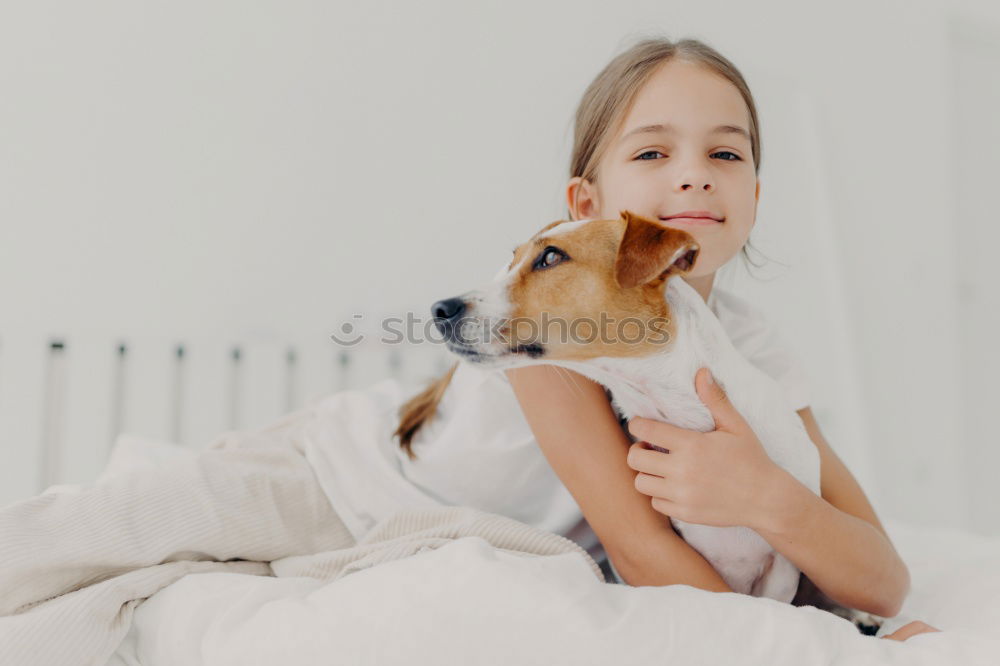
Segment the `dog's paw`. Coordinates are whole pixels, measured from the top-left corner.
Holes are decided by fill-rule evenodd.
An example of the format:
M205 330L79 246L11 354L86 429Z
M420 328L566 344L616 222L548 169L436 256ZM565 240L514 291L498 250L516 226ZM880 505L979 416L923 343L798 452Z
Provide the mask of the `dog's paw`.
M835 607L831 608L827 608L828 611L853 623L861 634L875 636L879 629L885 621L885 618L863 611L842 607Z
M853 623L860 633L871 636L876 635L879 629L885 621L885 618L858 610L850 609L848 615L845 619L847 619Z

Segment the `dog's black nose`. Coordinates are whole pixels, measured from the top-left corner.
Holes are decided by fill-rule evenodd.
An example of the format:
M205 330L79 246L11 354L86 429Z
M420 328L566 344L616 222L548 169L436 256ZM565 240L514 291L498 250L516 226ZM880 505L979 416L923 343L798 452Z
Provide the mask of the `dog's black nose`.
M460 316L465 310L465 304L462 299L457 297L438 301L433 304L431 309L433 317L437 320L443 320L450 321Z

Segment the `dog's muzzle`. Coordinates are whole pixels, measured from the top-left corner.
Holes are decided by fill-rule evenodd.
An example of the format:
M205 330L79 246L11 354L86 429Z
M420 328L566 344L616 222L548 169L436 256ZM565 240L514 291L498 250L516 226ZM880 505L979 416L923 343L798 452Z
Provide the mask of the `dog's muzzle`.
M457 354L468 357L472 360L477 360L481 353L474 341L466 339L465 334L475 326L470 326L473 322L467 321L468 309L465 300L459 297L454 297L435 302L431 307L431 312L435 326L442 336L443 340L450 351Z
M461 297L454 297L435 302L431 307L434 325L441 334L444 342L450 351L476 363L495 363L503 361L512 361L515 357L539 358L546 352L541 344L533 343L511 345L501 332L505 330L502 325L494 330L495 325L502 324L503 320L497 321L474 316L467 301Z
M466 305L463 299L455 297L437 301L432 305L431 310L435 327L445 336L445 340L455 340L457 329L463 315L466 311Z

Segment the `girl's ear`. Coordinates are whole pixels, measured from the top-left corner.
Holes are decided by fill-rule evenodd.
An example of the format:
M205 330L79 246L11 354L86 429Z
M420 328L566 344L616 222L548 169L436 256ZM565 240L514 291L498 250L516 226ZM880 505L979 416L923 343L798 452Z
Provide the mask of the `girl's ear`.
M572 219L578 220L596 217L596 211L600 210L595 191L590 182L579 176L573 176L567 186L567 203Z
M699 246L692 236L685 231L664 226L654 221L625 210L620 212L625 228L617 253L614 269L616 281L621 288L629 288L654 282L659 282L674 274L685 273L691 270L700 250Z
M756 218L757 208L759 203L760 185L760 181L758 178L756 185L755 197L754 216L751 226L752 228L756 222Z

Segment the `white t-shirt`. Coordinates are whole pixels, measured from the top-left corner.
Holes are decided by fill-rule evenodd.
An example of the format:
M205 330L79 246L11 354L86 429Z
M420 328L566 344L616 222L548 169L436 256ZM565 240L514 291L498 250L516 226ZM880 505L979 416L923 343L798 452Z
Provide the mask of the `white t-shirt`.
M715 287L710 294L707 304L716 315L734 346L750 362L778 382L790 403L796 411L810 405L809 382L801 359L789 346L776 327L758 310L745 299L732 292Z
M600 562L605 552L574 499L548 464L528 425L504 372L460 363L434 417L413 440L416 459L411 461L392 436L399 406L414 393L413 387L403 387L394 380L385 380L364 390L337 392L319 402L315 428L307 439L307 453L331 502L355 537L360 538L378 521L400 508L442 505L468 506L503 515L574 540ZM809 405L808 386L802 365L770 323L743 298L715 287L707 302L740 352L755 365L779 382L795 410ZM478 441L468 440L469 432L482 433Z

